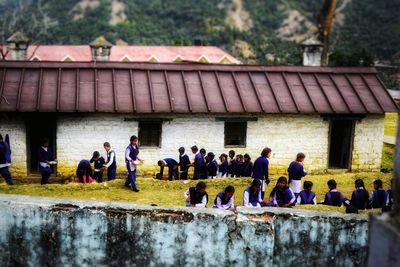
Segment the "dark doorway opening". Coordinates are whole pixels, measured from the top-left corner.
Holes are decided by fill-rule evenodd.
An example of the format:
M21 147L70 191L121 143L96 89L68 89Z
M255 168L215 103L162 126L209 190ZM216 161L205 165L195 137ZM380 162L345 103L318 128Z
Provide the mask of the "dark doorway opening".
M27 141L28 163L28 173L32 174L39 173L38 166L38 151L41 144L41 140L46 137L49 139L49 145L52 152L56 158L56 115L49 113L37 113L26 116L26 131ZM55 167L51 167L53 168L53 173L57 173Z
M352 150L354 134L354 120L346 120L331 120L330 127L329 157L329 168L335 169L350 169L351 165L352 155Z

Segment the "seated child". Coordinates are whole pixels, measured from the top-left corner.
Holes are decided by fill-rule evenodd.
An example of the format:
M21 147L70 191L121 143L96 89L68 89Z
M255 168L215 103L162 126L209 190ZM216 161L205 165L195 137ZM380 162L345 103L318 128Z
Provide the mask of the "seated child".
M373 182L374 188L374 190L371 195L370 199L371 207L374 208L382 208L385 206L389 206L389 194L383 188L383 184L382 180L378 179Z
M356 207L358 210L362 210L369 209L370 207L369 198L369 194L367 190L365 189L363 180L358 178L355 182L355 188L357 188L353 191L352 196L350 201L351 205Z
M187 206L194 207L201 207L205 208L207 204L208 200L208 195L206 191L206 185L204 182L200 182L198 183L197 183L196 187L191 187L186 191L184 195L185 195Z
M242 176L243 156L242 154L238 154L237 156L236 154L236 165L234 171L234 176L236 177L240 177Z
M313 183L310 181L305 181L303 185L304 190L302 190L299 194L297 198L297 203L302 204L309 204L316 205L317 203L315 193L311 191L313 186Z
M224 153L222 154L221 154L219 158L221 162L221 164L219 166L218 177L223 177L223 178L227 177L228 165L227 159L227 155Z
M323 203L325 205L336 206L340 207L342 205L343 195L335 188L337 188L337 184L335 180L332 179L327 182L327 183L329 190L326 194L325 197L325 199Z
M178 162L175 160L171 158L166 158L162 160L159 160L158 162L158 166L160 166L160 172L158 176L160 180L161 178L162 180L164 168L166 165L168 168L168 178L171 182L173 180L173 176L176 180L178 177Z
M250 187L246 188L244 192L243 203L244 207L260 207L265 206L265 202L263 200L261 196L261 181L258 179L253 179L251 183Z
M92 175L92 171L90 163L88 160L81 160L78 165L76 172L76 174L80 183L90 183L94 181L91 177ZM85 179L83 178L85 175Z
M242 169L241 176L244 177L250 177L252 176L253 162L252 164L251 159L249 155L250 154L246 154L248 153L244 154L244 161L242 165Z
M208 160L207 169L208 175L208 179L212 179L216 178L218 169L218 165L216 160L215 159L215 154L213 152L209 152L207 155Z
M358 209L352 205L351 204L349 199L345 198L343 198L343 204L346 208L345 212L348 213L358 214Z
M235 210L234 201L234 197L233 197L235 190L233 186L227 186L224 191L218 193L214 201L214 208L224 209Z
M92 158L89 163L93 163L94 161L94 169L93 178L99 183L103 182L103 170L104 170L103 166L105 163L105 159L102 157L101 157L99 152L94 150Z
M291 188L287 186L287 178L283 176L280 176L278 180L270 195L272 199L272 206L279 207L290 207L295 206L296 202L296 198Z

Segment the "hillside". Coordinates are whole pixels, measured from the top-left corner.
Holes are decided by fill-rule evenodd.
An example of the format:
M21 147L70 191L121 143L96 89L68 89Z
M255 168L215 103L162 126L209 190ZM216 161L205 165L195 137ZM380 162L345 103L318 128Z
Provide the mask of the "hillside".
M194 39L200 39L205 44L216 45L228 51L246 63L299 64L301 60L301 50L297 44L317 32L318 17L324 0L280 0L275 1L253 0L84 0L59 1L55 0L0 0L0 42L4 43L11 34L18 30L23 31L35 43L60 44L87 44L101 34L114 43L143 44L147 45L176 44L180 45L191 44ZM348 0L338 0L337 9L331 40L331 51L338 51L343 54L361 51L382 62L400 63L399 45L400 41L400 17L396 14L400 7L400 0L383 1L367 0L362 1Z

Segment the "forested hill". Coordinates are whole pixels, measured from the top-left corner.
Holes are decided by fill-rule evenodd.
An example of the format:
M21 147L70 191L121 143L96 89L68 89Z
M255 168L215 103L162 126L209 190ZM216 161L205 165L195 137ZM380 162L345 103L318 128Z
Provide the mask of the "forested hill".
M30 38L32 43L61 44L87 44L98 36L103 35L114 44L177 45L189 45L196 39L202 40L204 44L219 46L247 63L290 64L299 64L301 60L301 53L298 43L311 36L317 31L318 19L324 0L143 0L0 0L0 42L3 43L15 31L22 31ZM338 0L331 41L331 51L338 55L367 54L382 62L400 63L400 17L397 12L400 8L400 0L381 1L373 0Z

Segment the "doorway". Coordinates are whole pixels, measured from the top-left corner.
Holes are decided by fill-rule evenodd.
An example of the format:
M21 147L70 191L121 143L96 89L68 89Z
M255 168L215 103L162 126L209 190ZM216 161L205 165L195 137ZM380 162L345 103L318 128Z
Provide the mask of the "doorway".
M38 151L41 145L42 138L49 138L49 146L55 158L56 156L56 118L55 114L47 113L36 113L34 114L29 114L26 118L26 135L27 139L28 165L28 174L34 174L39 173L38 166ZM55 165L52 165L53 173L57 173Z
M329 152L329 168L334 169L350 169L351 165L352 155L352 151L354 135L354 129L355 121L347 119L339 119L335 120L330 120L330 129Z

